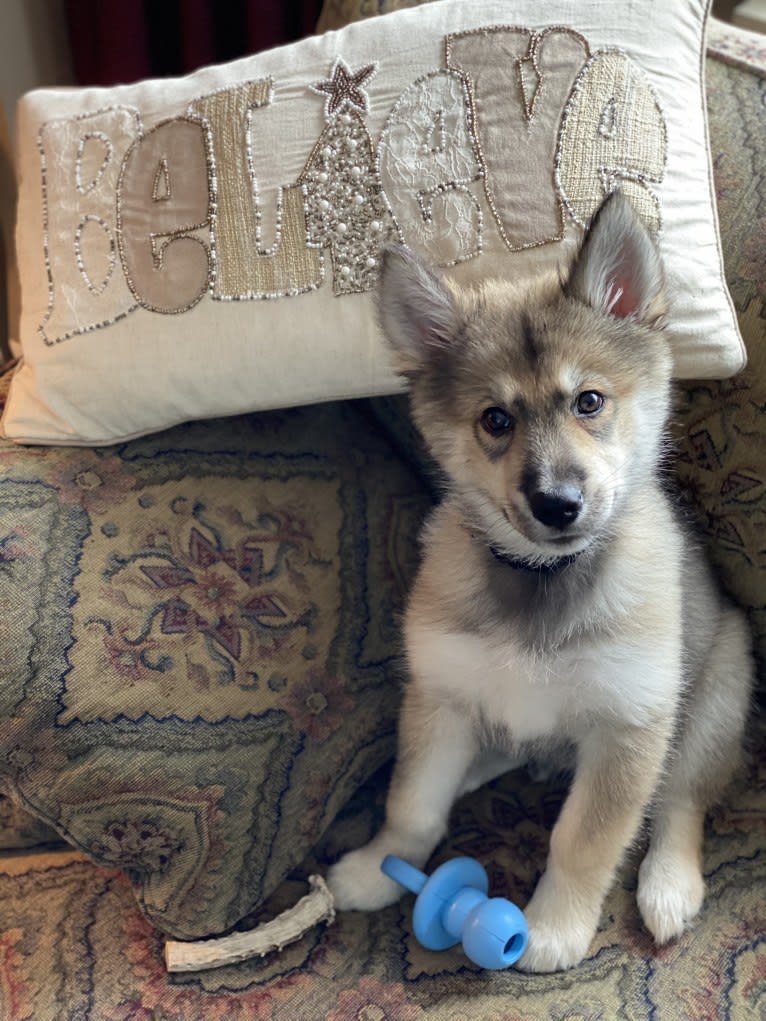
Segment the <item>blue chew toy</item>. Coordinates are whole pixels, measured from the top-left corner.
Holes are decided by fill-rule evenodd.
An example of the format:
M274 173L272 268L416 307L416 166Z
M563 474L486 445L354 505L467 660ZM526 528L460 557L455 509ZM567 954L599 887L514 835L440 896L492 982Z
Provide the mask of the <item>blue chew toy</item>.
M486 969L504 969L515 963L525 951L528 939L527 922L521 910L505 898L488 898L488 873L475 859L464 857L451 860L438 867L430 877L397 856L387 855L380 867L387 876L417 895L413 916L414 935L425 948L438 951L448 949L462 940L464 952L475 963Z

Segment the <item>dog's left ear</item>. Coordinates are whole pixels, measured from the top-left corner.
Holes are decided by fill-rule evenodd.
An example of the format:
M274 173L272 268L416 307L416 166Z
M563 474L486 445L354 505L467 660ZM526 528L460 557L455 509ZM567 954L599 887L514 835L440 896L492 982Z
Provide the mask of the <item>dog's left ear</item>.
M622 319L631 318L656 328L662 324L666 309L663 272L656 246L627 198L619 192L613 192L605 199L592 221L564 289L566 293L598 310Z
M377 296L378 317L383 330L397 357L399 371L406 376L416 376L436 353L449 347L460 326L461 321L454 295L439 272L409 249L396 244L385 246L381 253L382 265Z

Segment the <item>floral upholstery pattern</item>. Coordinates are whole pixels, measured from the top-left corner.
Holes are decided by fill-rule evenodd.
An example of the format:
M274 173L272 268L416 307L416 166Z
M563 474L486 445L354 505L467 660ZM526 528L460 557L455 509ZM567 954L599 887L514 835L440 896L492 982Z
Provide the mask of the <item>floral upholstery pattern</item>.
M0 1006L12 1021L215 1021L648 1021L747 1021L762 1017L766 1005L763 942L766 925L766 807L762 793L766 772L766 736L762 727L753 736L754 755L724 806L709 819L704 865L708 889L707 902L696 924L678 940L657 952L641 922L635 902L636 870L640 849L627 862L605 906L599 931L587 959L573 972L528 977L515 971L482 972L457 949L437 954L420 948L412 932L412 896L377 914L340 913L332 925L316 927L280 953L210 972L169 976L163 967L163 937L140 913L124 875L69 856L11 859L0 863ZM532 782L523 771L494 782L456 806L448 840L437 850L430 867L451 856L465 854L479 858L488 870L492 892L526 903L545 858L549 831L559 807L562 784ZM346 847L363 843L380 823L387 777L385 768L349 801L312 857L282 885L263 910L242 923L249 926L294 903L306 891L305 873L321 869Z
M0 682L0 781L16 801L102 864L122 868L132 876L145 912L160 928L188 938L224 930L263 900L307 853L353 790L391 754L398 693L396 617L415 563L418 524L429 501L420 482L360 408L348 403L190 425L116 447L93 450L0 446L0 637L4 651Z

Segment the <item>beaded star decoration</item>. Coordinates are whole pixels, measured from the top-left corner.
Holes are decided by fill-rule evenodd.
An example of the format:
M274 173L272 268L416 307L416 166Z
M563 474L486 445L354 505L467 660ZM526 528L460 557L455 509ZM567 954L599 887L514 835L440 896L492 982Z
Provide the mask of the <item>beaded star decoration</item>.
M313 91L327 96L326 105L326 118L331 118L347 104L366 113L368 98L363 86L369 82L377 70L377 64L366 65L353 73L342 58L338 58L333 67L330 78L319 81L312 86Z

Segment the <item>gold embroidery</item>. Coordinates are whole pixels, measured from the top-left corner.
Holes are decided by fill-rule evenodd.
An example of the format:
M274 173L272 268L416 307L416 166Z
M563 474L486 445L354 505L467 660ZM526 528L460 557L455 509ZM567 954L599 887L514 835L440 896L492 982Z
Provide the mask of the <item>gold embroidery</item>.
M212 167L213 194L212 235L213 259L213 297L218 300L272 298L298 294L317 288L323 279L322 254L308 246L302 195L296 187L283 189L277 203L276 238L271 250L263 251L260 242L260 214L250 138L257 125L253 112L272 103L273 85L270 79L260 79L202 97L191 105L190 110L204 118L209 134L209 157Z
M664 176L667 151L666 122L654 92L642 69L621 50L602 50L595 53L581 71L562 118L556 161L556 176L566 208L577 223L584 225L588 223L606 194L618 187L631 198L639 214L651 230L658 232L661 228L661 211L659 198L654 189Z
M493 26L449 35L446 39L446 62L449 67L465 73L471 97L473 130L484 171L485 194L505 244L515 251L560 240L563 235L564 213L551 176L551 187L544 186L540 175L554 166L557 129L563 108L589 51L585 38L567 27L553 26L538 31L512 26ZM521 137L511 145L510 132L521 129Z

